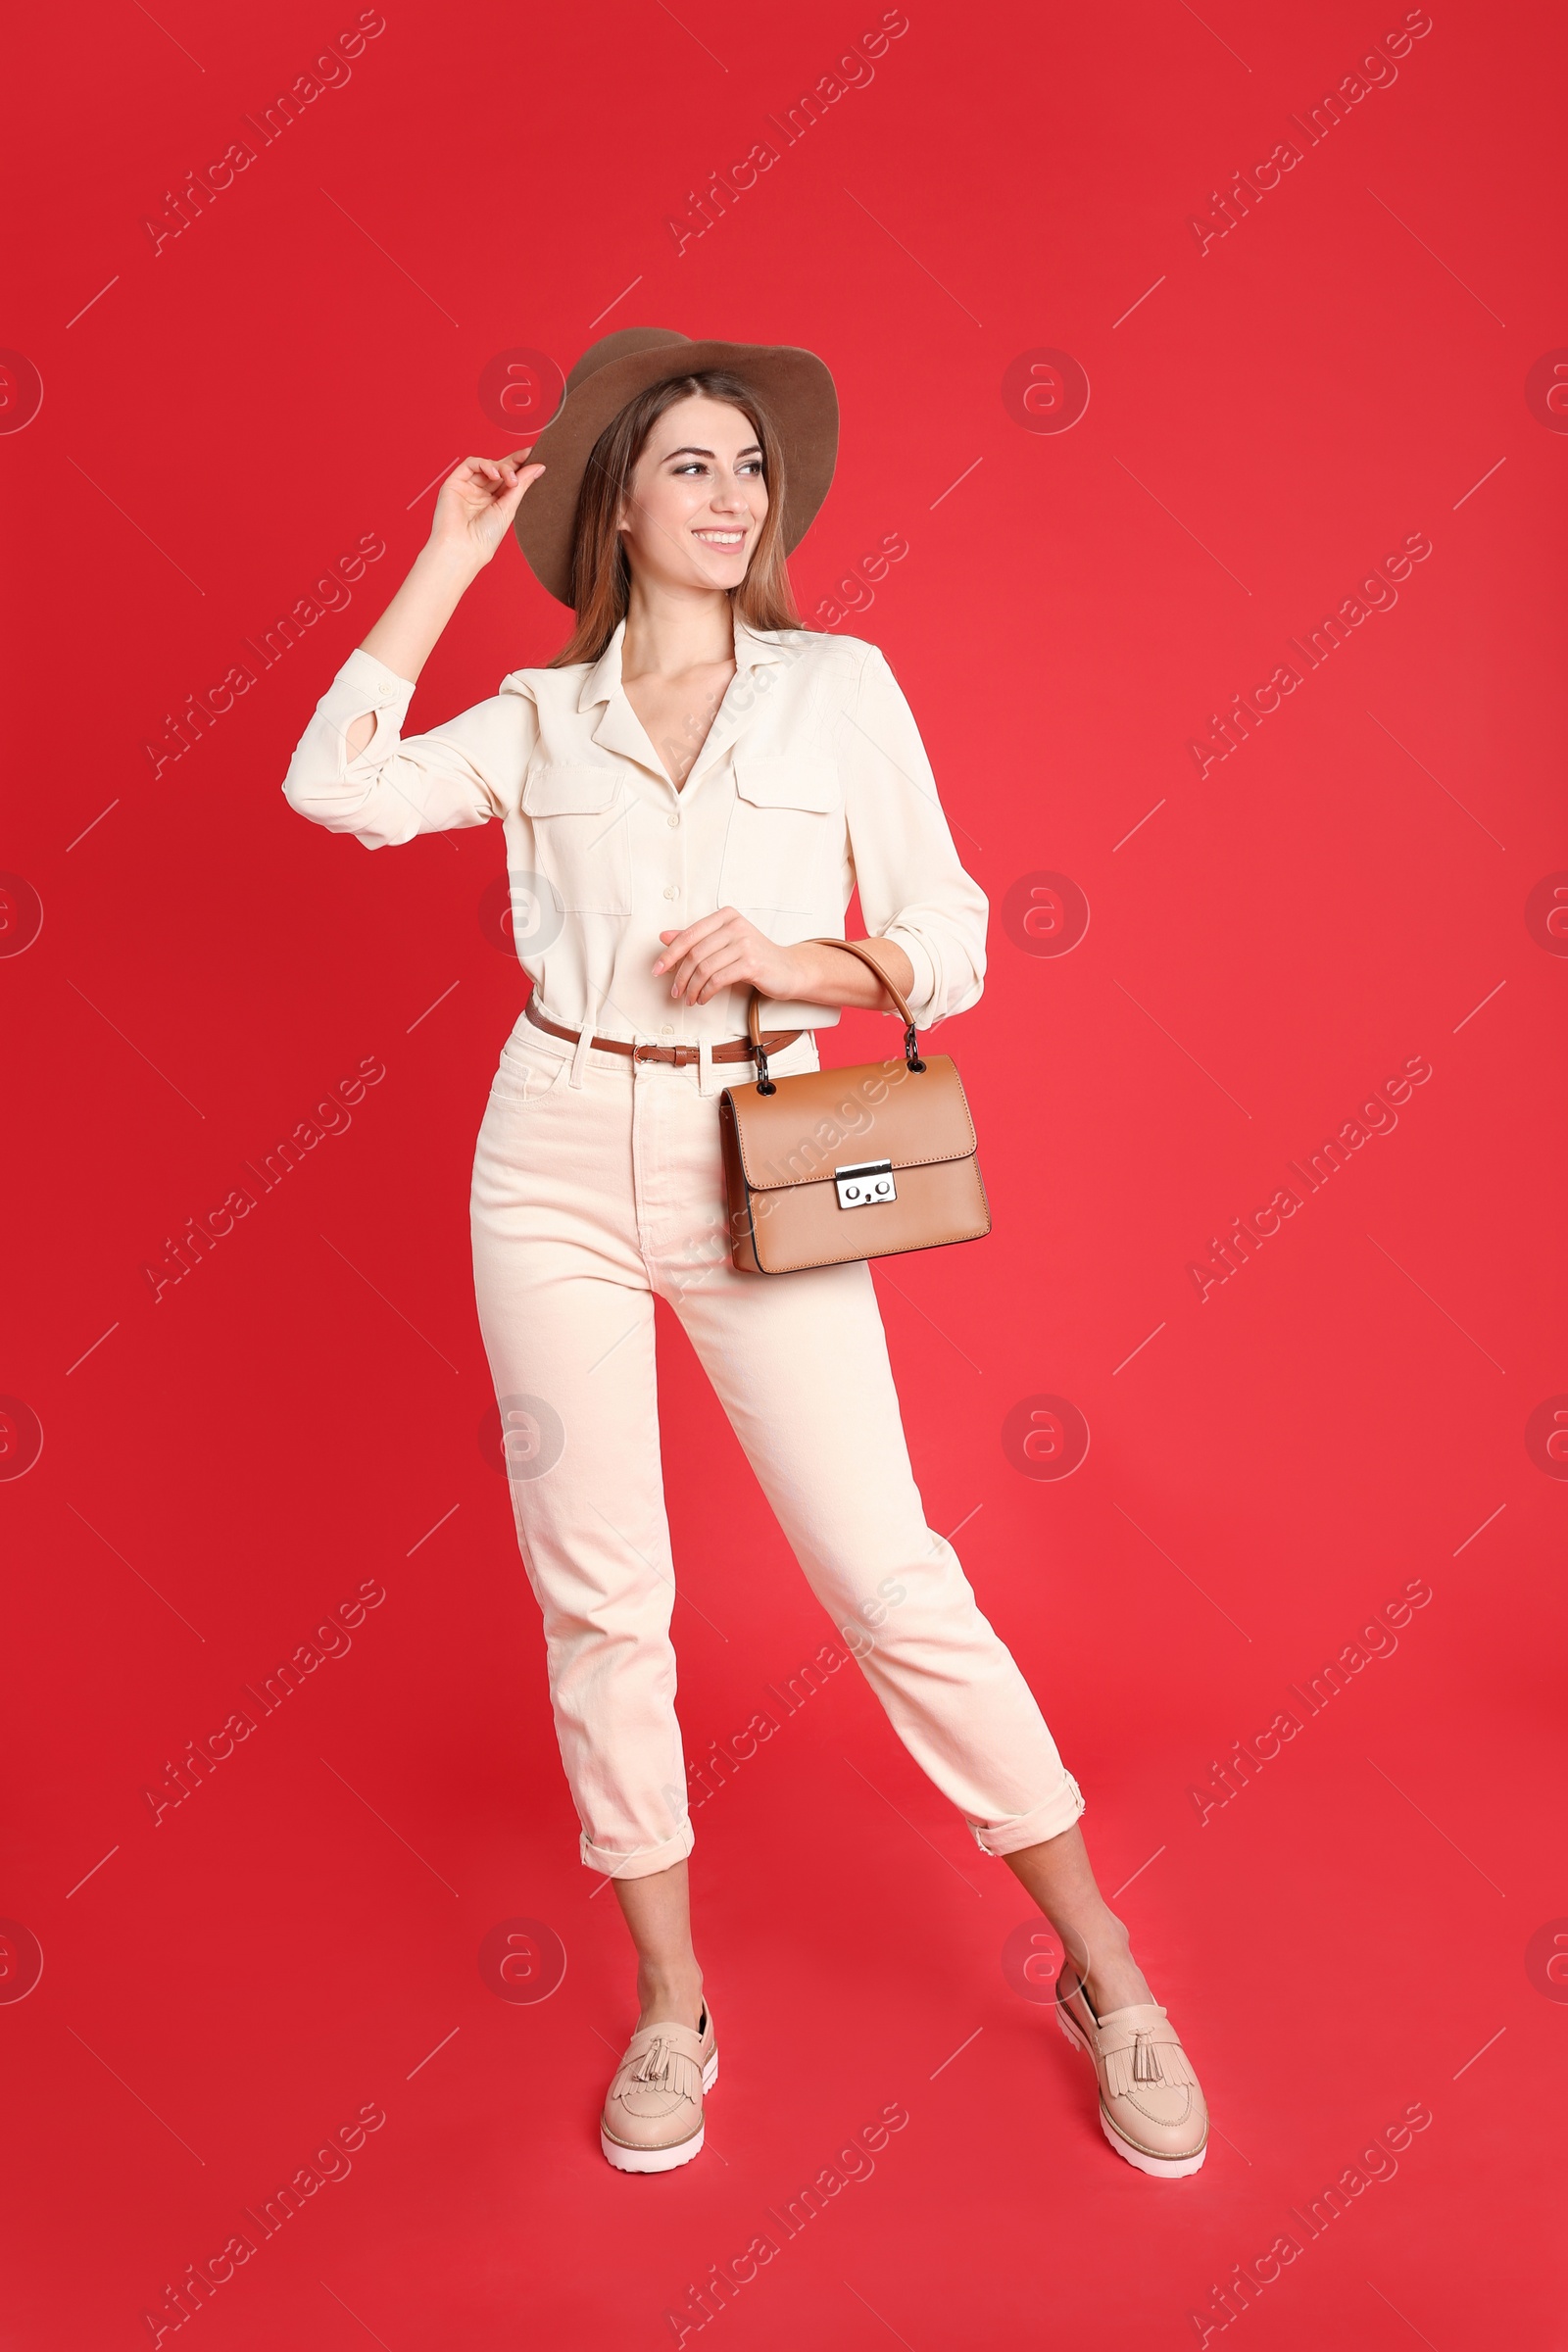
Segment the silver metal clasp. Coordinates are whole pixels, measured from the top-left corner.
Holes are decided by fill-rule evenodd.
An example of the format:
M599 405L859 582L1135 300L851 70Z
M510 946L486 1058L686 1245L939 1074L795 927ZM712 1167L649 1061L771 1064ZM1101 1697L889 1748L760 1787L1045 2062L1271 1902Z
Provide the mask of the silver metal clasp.
M842 1166L835 1169L835 1183L839 1205L844 1208L856 1208L893 1200L897 1198L891 1159L882 1159Z

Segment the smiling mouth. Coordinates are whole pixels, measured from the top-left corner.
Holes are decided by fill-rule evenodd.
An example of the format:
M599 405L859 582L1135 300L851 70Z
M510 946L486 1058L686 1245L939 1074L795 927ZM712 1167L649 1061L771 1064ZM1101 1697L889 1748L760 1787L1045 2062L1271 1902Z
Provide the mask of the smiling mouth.
M694 534L702 543L715 548L728 549L737 548L744 544L746 534L744 529L729 530L698 529Z

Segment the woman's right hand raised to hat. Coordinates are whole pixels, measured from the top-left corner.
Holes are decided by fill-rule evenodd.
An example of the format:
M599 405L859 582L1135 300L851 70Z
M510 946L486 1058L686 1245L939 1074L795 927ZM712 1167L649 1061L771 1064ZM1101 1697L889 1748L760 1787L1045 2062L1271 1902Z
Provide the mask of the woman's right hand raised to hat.
M466 458L439 487L430 536L388 606L361 643L364 649L408 682L415 683L467 587L495 554L510 529L520 500L546 467L528 463L525 449L497 460ZM373 714L354 719L346 737L347 756L353 760L373 738Z
M525 448L494 461L479 457L466 458L442 484L437 496L430 537L430 547L471 562L477 569L489 562L509 530L521 498L546 468L527 463L529 453Z

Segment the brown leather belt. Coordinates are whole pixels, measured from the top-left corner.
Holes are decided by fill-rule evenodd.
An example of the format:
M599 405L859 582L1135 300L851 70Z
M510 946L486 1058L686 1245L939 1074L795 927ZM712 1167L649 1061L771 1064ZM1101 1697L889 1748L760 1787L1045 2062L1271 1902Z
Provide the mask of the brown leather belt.
M590 1050L620 1054L641 1061L687 1066L700 1061L700 1048L694 1045L659 1046L595 1036L590 1039ZM726 1063L751 1059L754 1052L748 1039L714 1045L711 1050L712 1061ZM532 1024L557 1037L576 1041L579 1032L551 1020L537 1010L531 995L524 1009ZM786 1031L763 1033L763 1046L769 1055L779 1052L805 1032L799 1028Z

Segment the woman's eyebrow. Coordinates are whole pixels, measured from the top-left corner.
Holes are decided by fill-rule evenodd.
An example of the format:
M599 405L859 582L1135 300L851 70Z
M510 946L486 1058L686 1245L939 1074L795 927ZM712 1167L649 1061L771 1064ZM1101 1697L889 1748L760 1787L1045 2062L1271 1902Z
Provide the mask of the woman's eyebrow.
M711 449L701 448L690 445L685 445L667 453L662 462L667 462L672 458L690 455L694 455L707 458L713 458L715 454ZM761 454L760 444L754 443L747 446L737 453L738 458Z

